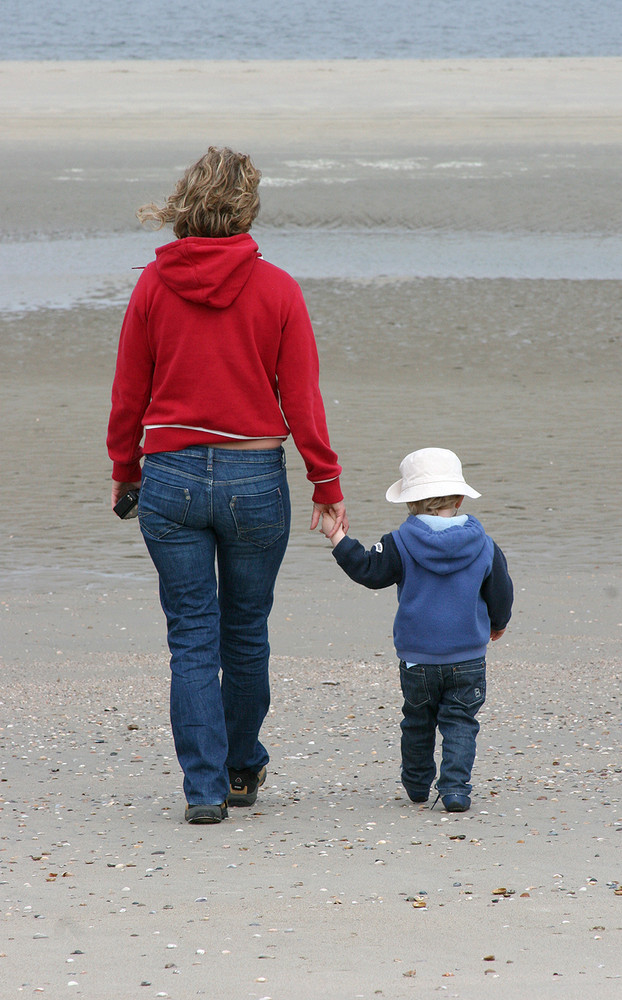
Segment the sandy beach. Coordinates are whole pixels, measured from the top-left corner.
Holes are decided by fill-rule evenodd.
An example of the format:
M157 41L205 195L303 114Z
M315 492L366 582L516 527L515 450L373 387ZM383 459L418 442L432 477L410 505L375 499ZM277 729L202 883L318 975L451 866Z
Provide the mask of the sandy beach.
M369 544L399 523L400 513L382 499L405 452L431 443L456 450L482 498L469 504L507 554L516 590L515 614L505 637L491 649L471 812L459 817L409 803L399 784L400 693L390 634L396 595L363 591L341 575L324 540L309 533L310 495L299 456L287 446L295 522L271 620L273 702L264 737L273 760L257 805L205 830L184 825L181 780L168 723L168 660L156 582L135 522L119 523L108 511L110 469L104 444L118 329L136 271L94 277L92 294L66 307L2 308L4 504L2 512L0 782L0 977L6 997L41 994L47 997L298 1000L429 997L614 998L622 975L622 818L619 702L622 637L619 484L620 282L593 278L378 276L368 279L300 277L316 332L331 438L341 458L352 533ZM81 241L138 238L137 205L165 196L182 169L210 143L226 143L251 151L264 174L258 242L273 231L346 232L365 241L392 230L454 237L523 235L534 248L620 236L621 59L301 63L0 63L4 249L33 255L29 281L55 284L37 265L37 246L80 254Z

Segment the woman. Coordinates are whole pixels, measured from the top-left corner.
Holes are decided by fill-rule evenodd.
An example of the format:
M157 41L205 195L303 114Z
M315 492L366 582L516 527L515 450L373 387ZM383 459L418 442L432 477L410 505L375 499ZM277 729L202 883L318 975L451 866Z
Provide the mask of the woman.
M291 431L313 486L312 530L324 511L348 528L336 454L331 450L319 387L317 349L300 287L288 274L263 260L249 231L259 209L258 185L261 175L247 155L213 147L186 172L162 209L150 203L137 212L139 220L172 225L176 240L156 250L156 260L145 267L129 303L121 331L107 444L113 464L112 504L141 483L138 511L142 533L159 575L161 604L166 616L171 657L171 720L177 755L184 774L185 818L189 823L218 823L227 816L227 805L252 805L265 778L268 754L258 735L269 706L269 653L267 619L272 606L275 581L288 541L290 512L283 443Z

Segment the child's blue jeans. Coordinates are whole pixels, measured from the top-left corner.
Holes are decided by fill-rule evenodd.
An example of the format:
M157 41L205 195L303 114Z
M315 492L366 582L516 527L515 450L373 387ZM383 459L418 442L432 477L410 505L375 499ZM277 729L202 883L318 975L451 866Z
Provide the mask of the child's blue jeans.
M400 662L401 687L404 697L401 744L402 760L402 782L411 799L426 800L436 773L434 757L437 726L442 738L442 759L436 788L441 796L452 793L468 795L472 787L470 781L476 750L476 739L480 727L475 717L485 700L486 688L485 659L476 659L457 663L441 664L416 664L408 668L404 661Z

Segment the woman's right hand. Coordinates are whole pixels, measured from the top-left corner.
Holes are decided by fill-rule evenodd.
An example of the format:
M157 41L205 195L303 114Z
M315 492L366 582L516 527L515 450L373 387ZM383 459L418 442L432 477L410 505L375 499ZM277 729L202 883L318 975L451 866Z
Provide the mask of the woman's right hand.
M315 530L319 523L321 514L327 513L335 522L332 531L326 537L332 537L340 527L346 534L348 530L349 526L344 500L333 504L320 504L314 503L312 516L310 530Z

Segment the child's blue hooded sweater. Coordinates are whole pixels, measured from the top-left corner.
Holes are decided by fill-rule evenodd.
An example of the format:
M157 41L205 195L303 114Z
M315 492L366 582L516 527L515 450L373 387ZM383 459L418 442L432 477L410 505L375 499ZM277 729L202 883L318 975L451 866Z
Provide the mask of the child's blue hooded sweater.
M410 515L398 530L384 536L368 553L356 539L346 537L332 550L336 560L352 579L374 589L397 583L399 604L394 623L394 640L397 656L408 663L443 663L460 662L484 657L492 629L503 630L510 619L513 591L504 555L476 518L460 516L436 530L427 523L428 518Z
M494 544L476 518L469 516L464 524L455 523L441 531L434 530L421 518L410 516L393 534L402 559L404 573L398 588L399 605L394 624L394 641L397 655L408 663L429 663L458 662L484 657L490 637L491 625L489 611L481 592L482 586L492 569Z

